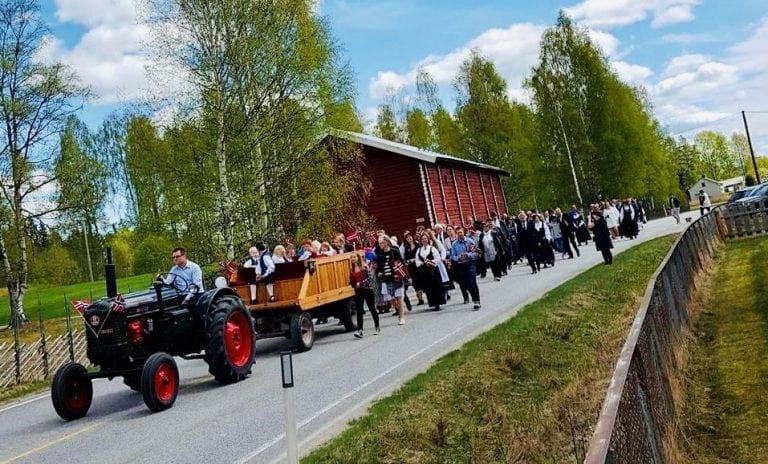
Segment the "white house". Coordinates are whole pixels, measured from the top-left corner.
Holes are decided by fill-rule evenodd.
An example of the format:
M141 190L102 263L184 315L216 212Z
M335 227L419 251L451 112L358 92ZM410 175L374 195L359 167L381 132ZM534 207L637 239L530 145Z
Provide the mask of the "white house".
M728 179L718 181L704 176L699 180L688 189L689 198L693 199L697 199L700 191L703 190L712 198L727 193L735 192L744 186L744 177L740 176Z

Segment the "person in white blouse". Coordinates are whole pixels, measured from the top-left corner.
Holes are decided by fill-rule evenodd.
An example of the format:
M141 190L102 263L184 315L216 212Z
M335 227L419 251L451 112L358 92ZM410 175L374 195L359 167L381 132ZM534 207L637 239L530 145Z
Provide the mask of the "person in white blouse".
M416 253L415 260L416 268L419 273L423 288L427 296L428 306L438 312L446 302L442 276L440 269L442 262L441 254L435 241L427 232L423 232L420 237L420 247Z

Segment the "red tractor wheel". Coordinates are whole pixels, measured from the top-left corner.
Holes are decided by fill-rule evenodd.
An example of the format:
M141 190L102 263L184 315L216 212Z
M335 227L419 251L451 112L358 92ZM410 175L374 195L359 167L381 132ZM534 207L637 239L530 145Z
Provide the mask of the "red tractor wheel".
M82 376L88 371L81 364L70 362L60 367L53 378L51 396L54 408L59 416L68 421L74 420L85 416L91 405L93 396L93 390L91 380Z
M174 403L177 397L179 385L179 377L177 365L173 357L166 353L160 352L152 355L146 362L143 368L141 376L141 390L145 403L150 410L154 412L162 411L171 407Z
M225 296L214 302L211 307L208 320L207 333L208 337L205 352L205 360L209 366L209 371L220 383L232 383L242 380L250 373L254 358L254 323L252 317L239 298L231 296Z

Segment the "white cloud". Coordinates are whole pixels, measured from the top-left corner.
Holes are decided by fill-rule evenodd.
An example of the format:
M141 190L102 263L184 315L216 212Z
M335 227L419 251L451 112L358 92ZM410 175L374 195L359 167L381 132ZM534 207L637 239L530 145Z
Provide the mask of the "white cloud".
M668 62L663 73L664 76L674 76L682 73L695 71L698 67L713 60L710 56L701 54L684 54L675 57Z
M744 41L735 45L729 49L730 54L734 62L738 64L740 68L746 71L764 71L768 70L768 60L765 56L765 44L768 43L768 16L761 20L754 33L751 37Z
M49 62L56 60L70 66L84 84L92 89L94 97L93 104L108 104L121 102L134 101L146 95L151 86L147 81L146 68L150 63L144 48L145 42L150 34L150 29L142 20L142 12L143 0L55 0L57 18L61 21L82 24L86 29L78 43L70 49L66 49L61 41L52 37L38 54L39 59Z
M661 37L661 40L666 43L686 45L699 44L715 42L719 40L715 36L705 33L681 33L679 34L667 34Z
M651 26L660 27L670 24L689 21L694 18L693 8L699 4L701 0L585 0L578 5L564 9L573 19L591 27L603 27L608 28L628 25L646 20L650 15L652 19Z
M681 133L689 139L700 130L706 129L719 131L726 134L736 131L744 133L740 110L762 111L768 108L768 95L765 91L765 74L768 69L768 60L763 58L764 45L768 40L768 18L762 18L753 27L753 31L749 38L728 48L722 55L683 53L667 62L658 82L648 89L654 101L658 118L676 134ZM768 143L768 124L750 124L753 140L763 153ZM749 118L758 118L757 114Z
M588 29L587 32L591 40L608 56L614 56L617 52L620 42L616 37L609 33L594 29Z
M655 93L660 96L673 94L677 97L683 97L690 96L695 97L703 95L704 93L721 89L725 86L733 84L738 81L738 68L731 65L716 61L710 61L699 65L694 71L686 71L666 78L659 82L654 88Z
M444 84L452 82L458 72L462 62L470 56L472 49L478 49L484 56L493 61L499 73L513 86L520 83L538 59L540 37L546 27L527 23L513 25L505 29L489 29L463 46L443 55L431 55L416 63L408 72L400 73L389 71L379 72L376 77L371 79L369 86L370 95L376 99L382 98L389 87L397 90L414 84L418 69L422 67L429 72L438 84Z
M89 27L100 25L109 24L123 25L127 23L136 22L138 17L142 2L135 0L55 0L56 11L56 15L59 20L63 22L74 22Z
M646 84L646 79L654 74L650 68L644 66L632 64L622 61L612 61L610 64L613 69L623 81L624 81L636 84Z

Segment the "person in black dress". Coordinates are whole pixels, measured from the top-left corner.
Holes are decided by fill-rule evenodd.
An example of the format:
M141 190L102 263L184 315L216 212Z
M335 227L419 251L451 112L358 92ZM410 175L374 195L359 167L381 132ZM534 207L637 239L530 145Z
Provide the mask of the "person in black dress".
M612 264L613 258L611 250L613 246L611 234L606 221L602 213L598 208L597 205L593 205L593 208L590 214L591 223L593 224L593 240L597 250L601 252L604 260L604 264Z

